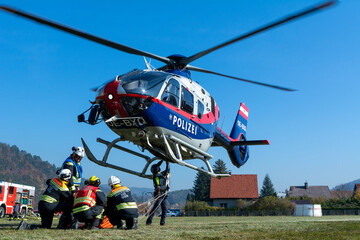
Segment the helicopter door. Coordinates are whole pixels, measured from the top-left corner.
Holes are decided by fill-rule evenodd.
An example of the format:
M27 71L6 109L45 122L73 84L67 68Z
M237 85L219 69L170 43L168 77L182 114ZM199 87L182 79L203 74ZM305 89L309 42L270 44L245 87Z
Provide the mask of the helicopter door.
M161 100L173 106L178 107L179 105L179 92L180 86L178 81L174 79L170 79L168 82L166 87L161 97Z
M182 86L182 91L181 106L181 110L183 110L188 113L193 114L194 104L194 99L193 94L190 93L186 88Z

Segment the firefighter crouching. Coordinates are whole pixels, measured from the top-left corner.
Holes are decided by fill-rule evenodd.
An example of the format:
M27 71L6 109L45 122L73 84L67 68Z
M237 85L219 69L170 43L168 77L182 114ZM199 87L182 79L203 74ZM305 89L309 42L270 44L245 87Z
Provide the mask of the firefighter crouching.
M69 181L71 178L71 173L69 169L64 169L59 172L58 178L50 179L46 182L48 186L47 188L41 197L38 205L38 209L41 217L42 228L51 228L52 223L53 219L54 213L59 212L63 212L60 218L59 223L57 228L62 229L66 229L72 220L71 213L73 198L72 193L70 190L71 186L68 186Z
M132 196L129 188L120 185L120 179L116 176L111 176L108 181L109 185L112 189L107 198L106 214L109 219L110 223L115 226L119 229L123 229L123 222L120 220L125 220L127 229L137 229L138 225L137 222L138 212L137 205Z
M71 177L71 173L69 169L62 169L58 174L58 178L48 179L46 183L48 186L47 188L41 197L38 205L38 209L41 217L41 226L34 225L28 224L23 220L20 224L17 229L20 230L28 229L31 230L38 228L46 228L50 229L52 225L54 213L63 212L60 218L59 223L57 227L59 229L66 229L70 224L72 220L71 214L73 199L72 193L69 189L71 186L68 185Z
M77 191L74 196L74 203L72 211L75 219L72 228L77 230L78 226L78 222L85 222L87 227L94 229L98 228L103 218L104 207L106 200L106 196L99 188L100 183L100 179L93 175L88 181L85 181L86 186L82 189Z

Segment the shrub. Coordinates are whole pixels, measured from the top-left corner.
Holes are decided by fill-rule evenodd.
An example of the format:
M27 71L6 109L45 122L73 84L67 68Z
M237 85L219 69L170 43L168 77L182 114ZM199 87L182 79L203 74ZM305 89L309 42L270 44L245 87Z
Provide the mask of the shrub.
M248 207L249 210L268 211L284 211L289 210L293 211L294 207L294 205L290 203L291 202L287 199L280 199L274 196L268 196L260 199L252 205Z
M216 207L210 206L205 202L201 201L187 201L185 205L185 211L215 211L222 210L225 208L220 207Z
M242 200L244 199L239 199L238 201L237 199L236 209L240 210L244 210L248 208L252 203L250 201Z

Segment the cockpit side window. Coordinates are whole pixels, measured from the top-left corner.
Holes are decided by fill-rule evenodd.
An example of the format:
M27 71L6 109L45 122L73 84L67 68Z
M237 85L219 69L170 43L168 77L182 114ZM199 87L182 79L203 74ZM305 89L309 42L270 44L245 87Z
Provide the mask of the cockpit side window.
M181 109L191 114L193 114L194 104L194 99L193 94L190 93L186 88L182 86L182 92L181 105Z
M161 97L161 99L162 101L174 106L177 107L179 106L179 98L180 86L177 80L173 79L170 79L168 82L166 87Z
M197 115L199 119L201 119L203 115L204 111L204 106L202 102L200 101L198 101L198 111Z

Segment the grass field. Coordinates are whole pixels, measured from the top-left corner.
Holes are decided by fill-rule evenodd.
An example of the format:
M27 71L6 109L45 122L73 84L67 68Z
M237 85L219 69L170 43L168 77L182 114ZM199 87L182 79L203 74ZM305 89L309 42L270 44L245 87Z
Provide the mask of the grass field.
M69 239L73 240L78 239L182 239L272 239L360 239L360 216L334 216L316 217L269 216L267 217L179 217L167 218L166 226L159 226L159 218L154 218L152 226L145 226L145 218L139 218L139 230L119 230L115 229L89 230L45 230L41 229L35 230L15 230L20 221L9 221L8 218L0 219L0 239ZM27 219L30 224L39 224L41 220L33 219ZM54 218L53 227L56 227L57 219Z

